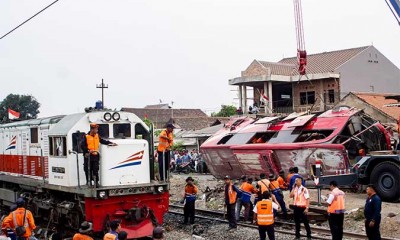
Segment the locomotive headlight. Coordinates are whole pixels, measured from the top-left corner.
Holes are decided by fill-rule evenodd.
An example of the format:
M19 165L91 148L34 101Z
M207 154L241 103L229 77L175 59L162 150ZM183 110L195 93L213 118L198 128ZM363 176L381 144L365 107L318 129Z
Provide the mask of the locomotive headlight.
M157 189L158 192L161 193L164 191L163 187L161 186L160 185Z
M107 198L107 194L106 191L100 191L98 194L99 198L102 199L106 199Z

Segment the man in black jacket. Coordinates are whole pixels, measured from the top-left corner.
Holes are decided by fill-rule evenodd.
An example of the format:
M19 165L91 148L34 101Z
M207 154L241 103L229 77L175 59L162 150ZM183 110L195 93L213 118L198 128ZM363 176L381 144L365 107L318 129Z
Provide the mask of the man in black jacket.
M368 186L366 190L368 197L366 201L366 202L364 210L365 222L366 233L369 240L380 240L381 238L380 232L381 210L381 205L382 203L380 198L376 193L376 189L374 185L370 184Z
M99 151L99 144L103 144L111 146L116 146L117 144L111 142L103 139L99 137L98 130L98 125L94 123L90 123L90 130L88 134L86 134L81 143L81 147L83 151L84 157L84 169L86 177L87 185L91 185L93 178L95 177L96 185L98 188L99 184L99 173L98 175L100 158ZM89 170L89 163L90 165L90 173Z

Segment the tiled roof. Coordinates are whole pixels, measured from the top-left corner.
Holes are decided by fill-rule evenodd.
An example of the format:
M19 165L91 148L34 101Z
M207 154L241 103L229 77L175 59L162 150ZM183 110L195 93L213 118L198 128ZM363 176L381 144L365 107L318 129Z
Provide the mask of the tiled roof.
M166 109L170 108L168 104L156 104L154 105L147 105L143 108L150 109Z
M208 116L204 117L176 117L174 116L173 120L172 118L173 123L179 126L180 126L181 129L190 130L197 130L209 127L209 121Z
M271 70L271 74L276 75L281 75L290 76L296 73L296 69L297 59L296 62L290 64L282 63L278 63L262 61L257 60L261 65L267 68L270 68Z
M204 125L200 119L205 118L206 120L209 116L199 109L162 109L140 108L122 108L122 111L125 111L135 113L138 117L142 119L147 118L152 121L157 129L165 127L167 123L169 123L171 119L176 120L174 119L186 118L186 120L179 120L175 123L181 128L186 130L196 129L201 129L210 125ZM188 122L194 122L198 119L200 127L196 128L191 128L195 125ZM185 127L189 127L188 129ZM195 120L188 120L193 119Z
M365 102L371 105L380 111L388 115L396 120L399 119L400 113L400 107L385 107L385 105L389 104L398 103L398 101L393 99L387 99L384 97L391 96L395 96L400 94L379 93L360 93L354 92L351 94L353 94Z
M354 48L320 53L307 55L307 65L306 72L309 74L324 73L331 72L335 72L337 69L339 67L366 49L371 46L365 46L363 47ZM289 64L297 66L297 57L292 57L290 58L285 58L279 61L279 63ZM271 73L277 75L277 73ZM281 75L287 75L286 73Z

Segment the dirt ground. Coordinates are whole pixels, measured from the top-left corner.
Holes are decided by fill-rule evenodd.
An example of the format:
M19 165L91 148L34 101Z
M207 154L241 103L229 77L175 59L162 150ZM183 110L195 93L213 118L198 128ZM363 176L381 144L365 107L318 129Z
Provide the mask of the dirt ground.
M195 179L195 183L199 189L198 199L196 202L196 208L201 209L223 210L223 206L224 202L223 197L223 181L215 179L214 177L210 175L192 174L191 176ZM344 226L345 231L361 233L365 232L364 227L364 221L363 210L367 196L366 193L358 193L346 192L346 210ZM381 228L380 226L382 237L400 238L400 203L391 203L383 202L381 216L382 214ZM182 199L184 186L186 185L185 179L190 175L185 175L172 175L171 181L170 200L171 204L178 203ZM311 188L310 193L312 201L317 201L317 190ZM292 204L293 200L288 198L289 193L286 191L284 192L286 204ZM329 190L322 190L322 195L328 194ZM322 225L328 227L327 222Z

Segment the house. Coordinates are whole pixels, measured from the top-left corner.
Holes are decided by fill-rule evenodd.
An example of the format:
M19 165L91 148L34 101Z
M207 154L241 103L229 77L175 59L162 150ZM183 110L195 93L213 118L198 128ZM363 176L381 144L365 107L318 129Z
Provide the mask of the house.
M396 92L400 92L400 69L395 65L373 46L366 46L354 48L307 55L307 76L300 76L297 72L297 57L285 58L277 62L270 62L255 60L242 72L240 77L234 78L229 80L229 85L238 86L240 106L243 109L248 109L247 92L247 88L251 88L253 93L253 102L264 108L265 113L289 113L294 111L299 112L310 110L317 111L323 111L331 108L337 104L343 96L352 91ZM263 95L266 100L267 104L263 106L261 101Z
M361 92L349 92L339 103L339 105L345 105L361 109L375 119L386 125L390 126L397 131L398 127L398 122L400 115L400 108L398 100L399 94L377 93L369 92L365 93Z
M174 132L175 137L174 142L176 143L180 142L186 149L197 149L201 143L196 136L191 137L184 136L195 131L210 127L211 126L220 125L229 121L229 118L223 117L210 117L199 109L174 109L169 107L168 104L160 104L156 105L149 105L144 108L122 108L122 111L132 112L142 119L146 118L153 122L155 126L155 129L164 129L168 123L172 123L176 128ZM158 143L158 138L154 138L156 147Z
M147 108L122 108L122 111L132 112L142 119L146 118L153 122L155 126L155 129L161 129L165 127L169 123L173 123L178 129L189 130L195 130L207 127L209 126L209 119L208 115L199 109L175 109L167 107L157 108L153 108L149 107Z

